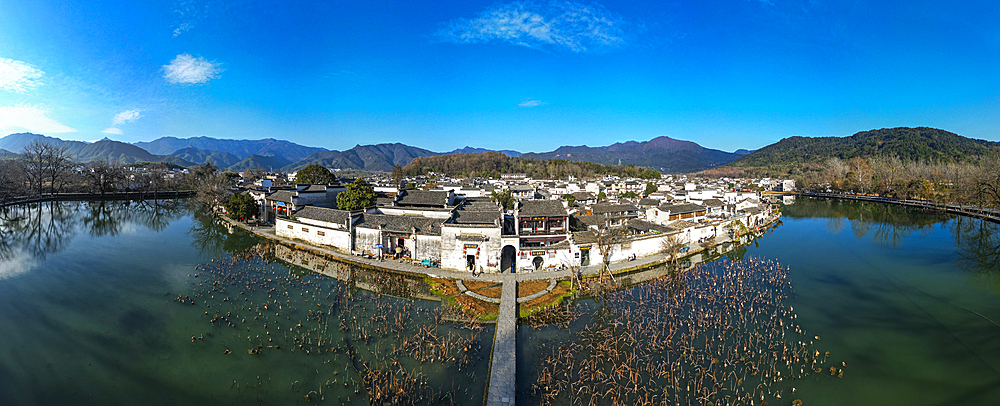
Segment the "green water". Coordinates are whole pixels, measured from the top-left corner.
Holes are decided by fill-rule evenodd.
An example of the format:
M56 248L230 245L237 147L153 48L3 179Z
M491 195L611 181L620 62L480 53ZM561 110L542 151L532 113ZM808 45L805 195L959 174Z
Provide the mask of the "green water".
M493 331L442 322L440 303L396 296L421 289L420 281L369 273L342 281L287 264L270 249L254 249L259 239L197 215L181 201L154 202L58 202L12 208L2 214L0 268L0 404L33 405L92 404L368 404L374 390L386 390L386 382L396 382L392 394L378 393L377 401L392 397L413 401L431 399L439 403L482 403ZM398 295L393 297L357 288L361 284ZM341 267L340 273L352 273L350 267Z
M397 385L399 400L433 399L435 403L482 404L493 331L444 322L441 303L412 298L423 297L421 281L326 264L291 252L258 247L259 239L197 215L181 201L152 202L65 202L16 207L0 215L0 404L368 404L373 384L364 379L417 383ZM842 379L819 373L775 385L787 395L782 399L767 398L770 405L789 404L794 397L809 405L1000 405L1000 235L995 224L879 204L801 199L785 207L782 222L732 258L771 260L787 267L791 293L782 305L794 310L796 321L836 365L846 364ZM521 327L518 334L518 402L524 404L541 403L530 394L545 349L567 343L602 310L593 300L577 302L578 319L567 326ZM291 262L315 268L332 277L311 272Z
M996 224L893 206L832 200L802 199L784 207L782 222L731 257L773 261L787 268L791 291L780 307L794 310L796 324L806 331L801 335L790 334L786 341L814 341L815 350L831 353L822 373L800 374L795 378L771 385L768 389L785 394L780 400L769 394L764 399L772 405L786 405L799 398L806 405L1000 405L1000 291L1000 229ZM565 326L523 327L519 332L519 403L536 404L543 400L529 387L539 377L539 362L554 348L580 348L582 330L622 316L621 299L633 299L648 287L644 285L610 295L608 308L590 299L577 303L579 318ZM845 372L840 379L825 372L832 365ZM554 403L568 404L570 399L561 393ZM642 306L664 306L660 303L646 303ZM662 386L663 379L651 379ZM696 400L680 404L699 404Z

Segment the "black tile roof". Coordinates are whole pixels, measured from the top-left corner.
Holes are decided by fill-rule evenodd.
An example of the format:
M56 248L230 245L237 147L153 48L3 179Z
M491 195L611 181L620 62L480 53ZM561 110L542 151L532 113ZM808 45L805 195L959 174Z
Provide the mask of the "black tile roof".
M453 219L454 223L459 224L497 224L500 218L500 214L499 210L457 210L454 212Z
M561 201L551 200L535 200L531 201L525 201L519 202L518 216L521 217L554 217L567 216L567 212Z
M706 211L705 207L696 204L687 203L679 204L662 205L658 207L662 211L668 211L672 214L691 213L701 211Z
M278 201L288 203L292 203L292 197L295 196L295 191L287 190L279 190L265 197L267 200Z
M638 231L647 232L657 232L666 233L676 231L668 226L663 226L648 222L636 219L633 219L628 222L627 226Z
M588 230L589 231L576 232L572 233L572 240L577 244L592 244L597 242L597 237L595 232Z
M626 212L634 212L640 210L636 206L630 203L622 203L618 204L596 204L592 206L592 210L595 215L600 214L614 214Z
M724 206L724 202L718 199L704 199L703 204L707 207L720 207Z
M444 207L448 204L449 191L434 191L412 190L405 190L401 192L396 200L396 205L404 205L431 206Z
M361 221L357 222L357 227L375 229L381 226L384 231L389 231L407 233L411 233L415 229L418 234L431 235L440 235L441 229L442 219L438 219L425 217L375 214L371 214L365 213Z
M294 213L296 217L346 225L348 220L351 216L351 212L347 211L321 207L307 206L302 208Z

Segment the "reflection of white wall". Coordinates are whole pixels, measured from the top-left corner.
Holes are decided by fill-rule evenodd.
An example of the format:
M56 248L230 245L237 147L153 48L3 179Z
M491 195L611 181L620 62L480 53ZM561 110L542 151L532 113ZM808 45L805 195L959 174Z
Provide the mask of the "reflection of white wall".
M37 260L24 251L19 250L13 252L10 258L0 260L0 280L11 278L28 272L35 268L38 264Z

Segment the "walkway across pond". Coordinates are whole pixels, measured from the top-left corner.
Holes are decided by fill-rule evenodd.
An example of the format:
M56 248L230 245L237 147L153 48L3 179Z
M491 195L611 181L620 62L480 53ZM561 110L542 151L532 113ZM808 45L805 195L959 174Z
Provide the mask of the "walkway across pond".
M381 261L347 254L330 248L317 246L275 235L274 227L259 227L251 226L223 217L225 221L265 238L357 265L406 273L427 275L431 277L461 280L479 280L503 283L494 341L490 372L487 390L487 406L511 405L515 404L516 384L517 289L518 282L525 281L570 279L573 275L571 269L556 271L543 271L528 273L484 273L474 277L468 272L456 271L418 265L406 261L390 260ZM666 262L666 257L663 253L627 261L609 264L609 270L614 274L649 268ZM599 276L601 269L601 263L579 268L579 276ZM693 259L692 263L700 262L702 248L701 244L688 244L690 249L688 256ZM731 242L727 235L722 235L717 243Z

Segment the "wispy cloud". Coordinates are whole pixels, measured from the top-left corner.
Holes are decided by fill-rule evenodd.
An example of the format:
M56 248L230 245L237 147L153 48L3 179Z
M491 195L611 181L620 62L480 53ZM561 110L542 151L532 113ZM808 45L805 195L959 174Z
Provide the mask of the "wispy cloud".
M518 105L521 107L528 107L526 108L537 107L547 105L550 103L543 101L529 98L521 101Z
M493 42L506 43L535 49L577 52L591 52L620 47L626 45L623 19L597 4L585 4L565 1L552 3L517 2L493 6L480 13L477 17L468 19L462 18L453 21L435 34L441 40L462 44L487 43Z
M130 122L142 117L140 110L127 110L115 115L113 121L113 125L117 126L125 123Z
M76 130L48 117L47 112L40 108L32 106L0 106L0 132L30 131L31 132L44 134L76 132Z
M123 135L123 131L122 130L117 128L112 127L101 131L101 132L106 134Z
M12 278L26 273L30 271L38 265L38 261L22 249L17 249L6 259L4 261L0 261L0 280Z
M0 58L0 88L11 92L22 93L26 93L41 84L41 78L44 74L44 72L24 62L11 59Z
M194 27L194 21L184 21L179 24L173 31L173 36L176 37Z
M218 77L222 70L219 63L212 62L202 57L194 57L189 54L179 54L170 64L162 66L164 77L168 82L178 84L201 84Z

